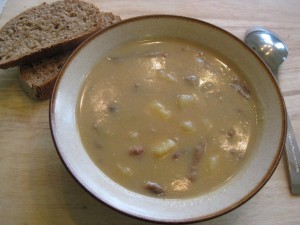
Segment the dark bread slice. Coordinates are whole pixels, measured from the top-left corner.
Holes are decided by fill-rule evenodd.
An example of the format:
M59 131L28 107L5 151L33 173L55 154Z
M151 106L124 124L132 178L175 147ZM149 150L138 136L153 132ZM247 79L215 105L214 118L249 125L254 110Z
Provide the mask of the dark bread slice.
M65 62L69 56L73 52L68 50L68 52L57 55L50 57L45 57L35 62L20 66L20 81L21 85L31 98L38 100L45 100L51 98L53 88L58 75ZM102 29L120 21L120 17L115 15L111 13L103 12L101 15L101 29Z
M108 22L112 23L121 20L118 16L102 14L96 6L80 0L64 0L55 2L50 4L44 3L36 7L31 8L22 13L11 20L0 30L0 67L2 69L21 65L38 60L42 57L46 57L65 52L78 46L80 43L98 30L107 26Z
M31 98L38 100L45 100L50 98L58 75L65 62L71 53L71 51L64 54L60 54L60 55L47 58L46 57L41 60L37 62L26 65L20 67L20 83L23 88Z

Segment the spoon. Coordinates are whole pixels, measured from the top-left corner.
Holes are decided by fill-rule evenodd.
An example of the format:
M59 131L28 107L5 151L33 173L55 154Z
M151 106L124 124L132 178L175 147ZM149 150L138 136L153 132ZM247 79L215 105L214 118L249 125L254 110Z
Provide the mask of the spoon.
M285 61L288 55L288 49L286 45L276 34L269 30L263 27L255 27L247 30L244 41L247 45L258 54L271 70L276 80L278 81L278 69L281 64ZM290 186L292 194L300 194L300 153L290 120L287 115L287 134L285 146L288 163L290 183Z

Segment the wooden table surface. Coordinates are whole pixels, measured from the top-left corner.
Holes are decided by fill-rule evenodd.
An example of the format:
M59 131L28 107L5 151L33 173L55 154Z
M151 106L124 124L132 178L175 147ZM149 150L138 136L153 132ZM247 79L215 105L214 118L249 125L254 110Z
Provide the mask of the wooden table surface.
M60 160L53 144L49 128L48 113L49 101L37 102L30 100L19 86L18 69L13 68L6 70L0 70L0 224L7 225L80 225L149 224L118 213L97 201L78 185L67 171ZM288 60L283 64L279 72L279 81L298 142L300 144L300 0L225 0L221 1L195 0L138 0L130 1L104 0L100 1L88 0L104 11L111 11L120 15L123 19L135 16L150 14L173 14L191 17L206 21L221 27L242 39L245 32L248 28L257 25L265 26L277 33L284 39L289 48ZM201 225L219 225L223 224L238 225L257 225L293 225L300 224L300 196L291 195L289 189L286 159L284 155L273 176L261 191L249 201L237 209L221 217L201 223ZM44 1L42 0L8 0L0 17L0 27L20 12Z

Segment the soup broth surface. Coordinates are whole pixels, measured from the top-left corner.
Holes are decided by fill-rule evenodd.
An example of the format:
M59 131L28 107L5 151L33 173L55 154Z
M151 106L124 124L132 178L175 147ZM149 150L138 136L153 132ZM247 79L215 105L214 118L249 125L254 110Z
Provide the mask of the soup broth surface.
M255 138L258 131L258 101L244 77L236 72L234 65L229 65L224 59L202 47L186 41L177 39L153 39L155 40L137 41L124 44L107 53L106 57L102 58L86 78L78 104L77 118L79 131L84 147L95 164L110 178L125 188L145 195L169 198L185 198L203 194L220 186L241 170L255 145Z

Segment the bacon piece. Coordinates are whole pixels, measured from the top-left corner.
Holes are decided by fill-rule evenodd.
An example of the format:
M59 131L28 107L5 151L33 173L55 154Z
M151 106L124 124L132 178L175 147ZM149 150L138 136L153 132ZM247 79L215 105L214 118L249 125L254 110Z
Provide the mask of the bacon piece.
M174 152L172 155L172 159L175 160L179 159L180 158L184 155L190 151L187 150L181 150Z
M165 194L165 192L161 186L156 183L148 181L147 181L145 185L145 188L151 192L152 193L157 195L161 195Z
M232 87L240 94L246 99L249 100L250 98L250 91L246 85L245 81L242 82L237 80L235 80L229 85Z
M190 181L195 181L197 179L199 171L198 170L198 166L204 152L205 151L206 143L205 141L201 141L201 143L194 148L193 151L192 160L189 169L187 177Z
M143 147L141 146L132 146L129 148L129 152L128 150L129 155L137 156L141 155L144 151Z

